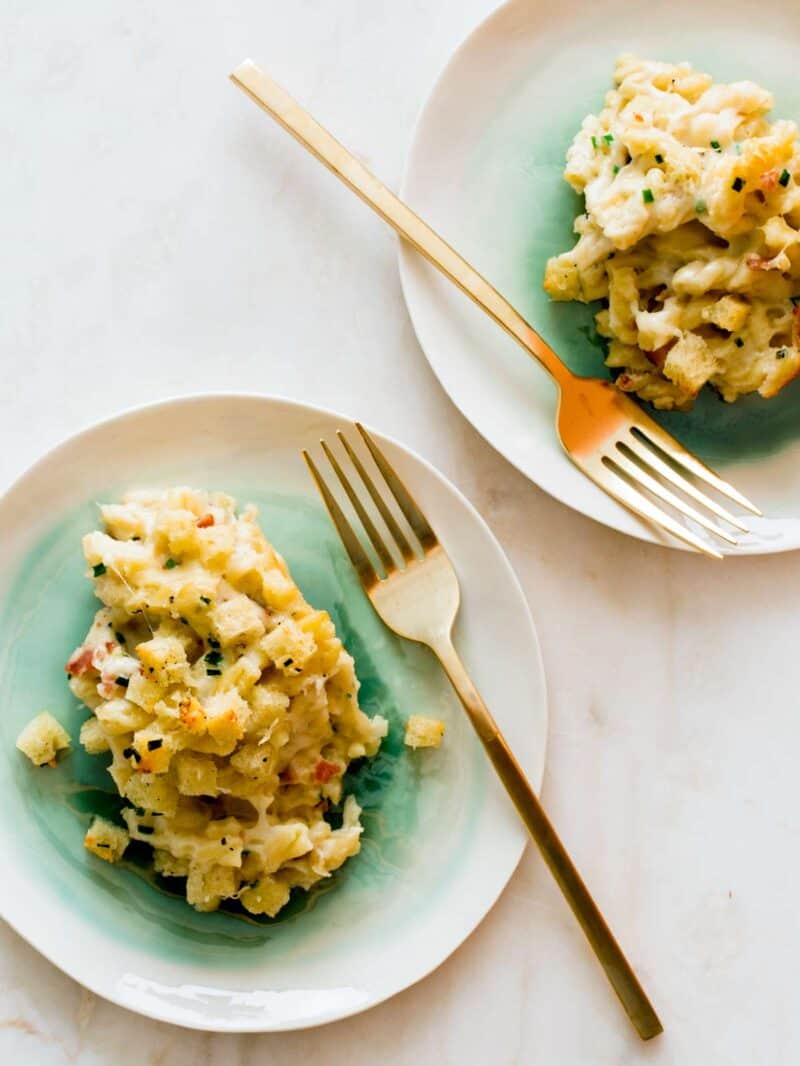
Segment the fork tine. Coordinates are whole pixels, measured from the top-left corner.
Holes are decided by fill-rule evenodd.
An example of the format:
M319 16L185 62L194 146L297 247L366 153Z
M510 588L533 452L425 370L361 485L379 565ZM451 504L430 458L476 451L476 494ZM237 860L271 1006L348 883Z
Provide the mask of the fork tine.
M309 453L303 448L302 453L334 525L363 586L368 590L378 583L379 578L370 560L344 514L326 484Z
M422 512L393 468L361 423L355 422L356 427L370 452L386 483L393 495L400 509L413 530L424 551L434 547L438 544L438 539Z
M375 486L373 481L347 439L341 431L337 430L337 435L339 439L378 510L391 535L399 548L406 562L414 558L415 554L402 530Z
M597 483L602 490L642 517L662 528L672 535L705 555L721 560L723 555L670 516L661 508L652 503L641 491L630 485L622 471L614 468L610 460L609 465L602 468L604 473L614 477L601 476L599 471L586 466L580 466L581 470Z
M618 442L617 447L628 451L639 460L690 497L743 533L749 533L747 525L721 505L701 491L691 482L673 469L669 464L662 459L654 449L645 445L637 438L632 435L623 442Z
M641 436L650 446L654 446L662 451L671 459L736 503L756 516L763 517L763 512L731 485L724 481L649 417L645 416L632 427L632 432Z
M321 440L320 442L324 452L334 472L352 505L372 545L379 557L386 575L395 570L396 565L385 543L365 509L351 483L325 441Z
M736 546L737 542L736 538L710 520L690 505L684 502L641 467L630 459L622 452L618 450L614 457L608 461L621 468L631 480L645 487L651 494L692 520L703 528L719 537L731 545Z

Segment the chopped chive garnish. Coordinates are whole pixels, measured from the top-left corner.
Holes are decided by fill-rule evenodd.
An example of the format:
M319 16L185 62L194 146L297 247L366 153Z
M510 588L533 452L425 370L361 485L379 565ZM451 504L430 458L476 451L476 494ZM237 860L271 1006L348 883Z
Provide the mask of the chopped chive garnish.
M614 175L618 174L620 170L620 166L615 164L613 167L613 171Z
M129 747L123 750L123 756L126 758L133 758L137 763L141 760L141 756L136 749L132 747Z
M711 148L718 152L722 151L720 142L716 140L712 140L710 143Z
M115 678L115 683L119 686L125 688L129 687L129 678L124 677L120 676L120 677Z
M126 641L125 635L118 631L116 631L115 636L117 640L120 644L124 644Z
M742 153L742 148L740 143L735 141L734 146L737 155L741 155Z
M207 605L211 603L211 599L207 597L203 596L200 597L200 598L202 602L206 604Z
M776 359L784 359L788 353L788 351L785 347L781 347L776 353Z
M598 142L596 137L592 136L591 138L591 142L594 149L598 149Z
M209 651L205 656L205 661L213 666L219 665L222 661L223 657L221 652L217 650Z
M735 342L736 346L740 348L744 346L744 342L741 337L736 337Z
M144 835L151 835L155 832L154 827L141 825L137 827L139 832Z
M662 154L658 153L655 156L655 161L660 164L664 163L664 158Z
M207 676L220 676L222 672L221 670L212 668L207 668Z
M642 191L643 202L648 203L654 203L654 195L651 189L645 187Z
M790 296L790 301L794 307L798 307L800 303L800 296L792 296L791 298Z
M734 191L739 192L743 189L746 183L743 177L737 176L733 182L731 187Z
M702 198L698 198L695 204L695 210L697 214L702 214L707 212L707 202Z
M176 567L178 565L176 561L172 558L168 558L164 564L164 568L169 570Z
M208 641L209 646L213 648L220 648L220 642L214 638L209 636Z
M609 146L614 140L614 136L610 133L604 135L603 139Z
M147 747L149 751L157 750L162 747L163 743L163 738L157 738L148 741Z
M95 846L99 848L107 849L111 847L109 843L101 842L97 842Z
M790 180L791 176L788 170L784 168L779 178L779 184L785 188L788 184Z
M106 567L102 562L93 566L93 574L96 578L106 573Z

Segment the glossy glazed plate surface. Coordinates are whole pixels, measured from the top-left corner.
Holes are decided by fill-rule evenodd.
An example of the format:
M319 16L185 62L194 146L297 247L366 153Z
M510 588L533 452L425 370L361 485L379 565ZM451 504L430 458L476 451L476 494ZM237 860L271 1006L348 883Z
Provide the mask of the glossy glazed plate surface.
M443 961L486 914L518 863L526 837L439 669L425 649L397 639L383 627L361 590L298 453L348 423L332 413L278 399L254 396L206 396L172 401L124 414L71 438L26 473L0 502L0 696L4 709L0 731L0 793L5 813L0 830L4 860L0 905L2 916L57 966L98 994L139 1012L173 1023L214 1030L257 1031L298 1028L347 1016L381 1001L419 979ZM357 666L364 710L388 716L391 730L378 758L353 774L349 786L364 807L363 850L317 890L297 896L275 920L249 921L224 913L201 914L149 883L138 869L105 865L84 851L81 839L93 812L104 812L113 791L101 760L76 748L54 769L34 769L13 745L21 726L46 707L76 736L85 714L68 691L62 666L83 635L97 605L85 574L79 538L98 524L96 501L115 499L125 488L176 484L222 490L260 505L261 526L286 558L301 589L314 606L328 610ZM481 689L537 789L541 783L546 736L545 689L537 639L521 589L493 535L463 497L421 458L376 435L429 514L461 577L464 602L455 637ZM411 753L402 745L403 721L410 712L445 717L447 736L440 751Z
M738 0L683 0L645 5L629 0L592 4L583 0L511 0L481 24L456 52L437 83L421 115L407 165L403 197L491 281L515 305L577 373L606 376L593 324L594 307L551 303L541 289L546 258L573 246L572 223L582 204L562 179L566 149L585 115L601 108L617 55L625 51L672 61L688 60L720 81L755 80L776 94L775 117L800 118L800 83L796 76L796 53L800 32L800 6L790 0L764 0L756 20L751 5ZM564 454L554 432L555 390L544 371L410 247L401 244L400 265L404 292L418 337L439 380L462 412L494 447L547 492L577 510L613 528L652 542L665 543L653 529L618 505L581 474ZM770 519L751 523L753 532L738 551L763 553L800 547L800 380L769 402L754 395L728 406L707 389L692 413L657 415L661 423L759 505Z

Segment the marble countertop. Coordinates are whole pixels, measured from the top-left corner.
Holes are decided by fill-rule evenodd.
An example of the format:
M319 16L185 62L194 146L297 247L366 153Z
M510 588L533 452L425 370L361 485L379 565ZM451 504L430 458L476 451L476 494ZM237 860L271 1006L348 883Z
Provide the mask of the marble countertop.
M437 384L414 337L399 289L395 240L388 230L228 86L225 74L247 54L264 64L392 185L398 185L414 118L437 72L466 31L490 10L490 0L336 1L138 4L6 0L0 18L3 238L0 248L1 487L63 437L101 415L174 393L250 389L303 398L365 419L419 451L455 482L486 517L517 569L535 615L549 681L551 729L543 798L657 1004L667 1033L649 1046L637 1042L536 853L530 849L499 903L466 944L427 980L367 1014L323 1028L289 1035L223 1036L190 1032L140 1018L83 992L6 927L0 928L0 1061L11 1064L275 1066L310 1060L359 1066L439 1063L443 1066L594 1066L792 1063L800 1056L796 953L800 947L796 897L800 819L796 800L798 709L790 678L800 634L796 555L729 561L722 565L626 540L553 502L500 458L460 416Z

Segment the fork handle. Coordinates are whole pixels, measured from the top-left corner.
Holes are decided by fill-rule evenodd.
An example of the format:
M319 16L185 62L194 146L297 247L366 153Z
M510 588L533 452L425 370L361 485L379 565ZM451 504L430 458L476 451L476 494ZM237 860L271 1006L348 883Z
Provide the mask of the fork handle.
M250 60L245 60L231 75L231 80L237 85L374 210L381 217L515 339L525 350L542 364L560 385L575 377L572 373L534 329L490 283L323 127L280 86Z
M578 921L629 1017L642 1039L647 1040L659 1034L663 1028L653 1007L550 821L533 789L471 679L450 640L446 639L435 644L433 648L468 715L497 773Z

